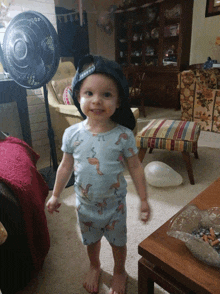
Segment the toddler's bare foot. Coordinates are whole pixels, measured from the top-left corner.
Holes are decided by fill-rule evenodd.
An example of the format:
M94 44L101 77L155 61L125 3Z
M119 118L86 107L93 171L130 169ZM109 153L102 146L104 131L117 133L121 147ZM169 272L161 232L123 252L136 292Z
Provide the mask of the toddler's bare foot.
M125 294L126 288L126 284L127 278L128 276L126 272L124 272L120 274L114 273L113 277L112 284L109 294Z
M87 274L85 278L85 280L83 284L84 288L86 289L88 293L98 293L99 289L99 278L101 273L101 269L100 267L96 268L97 267L90 266L89 272Z

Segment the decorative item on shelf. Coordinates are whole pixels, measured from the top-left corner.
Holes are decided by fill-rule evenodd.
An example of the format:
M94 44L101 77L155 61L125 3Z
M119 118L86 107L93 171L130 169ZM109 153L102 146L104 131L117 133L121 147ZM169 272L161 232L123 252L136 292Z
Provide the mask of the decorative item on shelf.
M178 36L179 34L179 22L178 24L170 25L169 25L165 27L164 28L164 37Z
M175 66L177 66L177 62L176 61L172 61L168 58L164 58L163 61L163 65L166 66L170 65Z
M157 15L158 11L158 7L154 6L155 7L151 7L149 6L146 11L146 21L147 23L151 23L156 20Z
M127 6L131 4L131 0L123 0L123 6Z
M153 30L152 28L151 34L151 38L156 39L160 38L159 37L159 28L154 28Z
M138 26L139 25L143 25L143 21L141 20L134 20L134 24Z
M149 57L151 58L146 58L145 62L145 66L158 66L158 59L156 56L155 58Z
M173 44L171 47L166 50L165 49L164 55L165 57L169 57L169 55L171 55L175 54L175 47Z
M147 46L146 48L145 55L148 56L153 56L155 51L154 52L154 48L151 46Z
M134 41L138 41L139 40L139 36L136 32L133 36L132 40Z
M147 30L145 33L145 39L148 40L151 38L151 32Z
M170 9L166 9L165 11L165 15L166 19L170 20L171 19L175 19L180 17L181 11L181 4L178 4L176 5L172 8Z
M140 57L142 54L142 52L137 50L132 52L131 51L131 56Z
M172 46L164 51L163 65L166 66L166 65L170 65L177 66L177 56L176 52L175 47L173 44Z
M217 64L217 60L212 60L211 57L208 57L206 62L204 63L203 68L204 69L208 69L213 67L213 64Z

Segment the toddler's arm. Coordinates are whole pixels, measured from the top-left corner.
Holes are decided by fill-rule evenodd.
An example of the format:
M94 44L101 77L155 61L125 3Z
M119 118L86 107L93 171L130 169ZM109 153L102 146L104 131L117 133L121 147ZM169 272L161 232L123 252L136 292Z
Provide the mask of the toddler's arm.
M125 159L127 160L128 169L129 171L137 191L141 201L141 206L140 211L141 215L141 219L145 224L148 220L150 215L150 210L147 199L147 186L143 167L137 155Z
M55 183L51 198L48 201L46 205L47 209L50 213L53 213L54 211L59 212L58 209L60 207L61 203L59 203L59 198L63 190L67 184L72 174L74 165L74 159L72 155L73 154L65 153L64 152L62 160L57 170Z

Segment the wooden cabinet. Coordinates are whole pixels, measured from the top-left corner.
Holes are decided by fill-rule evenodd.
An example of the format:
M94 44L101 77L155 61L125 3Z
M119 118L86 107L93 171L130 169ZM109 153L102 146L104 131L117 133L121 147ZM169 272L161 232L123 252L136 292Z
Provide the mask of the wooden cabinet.
M179 108L179 97L177 89L178 78L177 77L179 72L188 68L190 51L193 3L193 0L172 0L146 1L141 0L134 4L124 5L117 10L115 20L115 57L117 62L122 65L124 71L135 72L139 69L145 71L145 79L142 84L142 92L146 95L145 100L145 105L151 105L172 108ZM132 83L132 77L128 80Z

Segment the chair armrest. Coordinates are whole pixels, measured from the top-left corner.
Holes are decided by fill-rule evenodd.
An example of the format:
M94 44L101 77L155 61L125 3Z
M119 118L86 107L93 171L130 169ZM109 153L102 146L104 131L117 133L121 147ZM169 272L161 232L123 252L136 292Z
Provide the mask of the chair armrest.
M5 228L1 222L0 223L0 245L2 245L6 240L8 236L8 234Z
M132 111L135 118L136 121L139 117L139 109L137 108L131 108L131 112Z
M78 117L82 119L83 120L82 116L81 115L75 105L67 105L57 104L55 107L55 109L58 113L72 116Z

